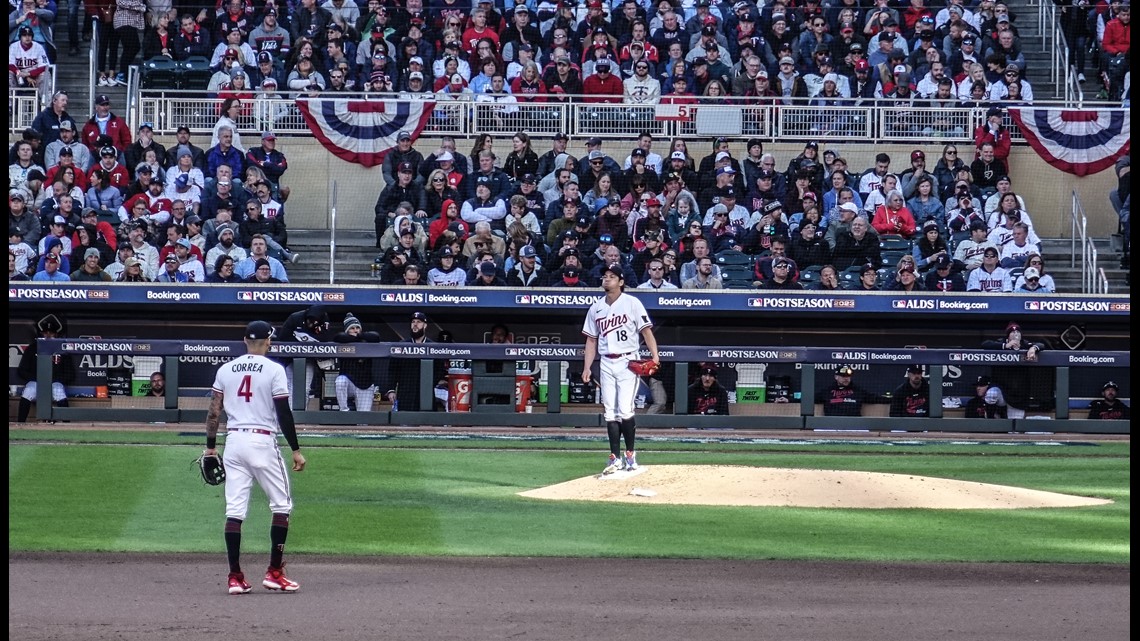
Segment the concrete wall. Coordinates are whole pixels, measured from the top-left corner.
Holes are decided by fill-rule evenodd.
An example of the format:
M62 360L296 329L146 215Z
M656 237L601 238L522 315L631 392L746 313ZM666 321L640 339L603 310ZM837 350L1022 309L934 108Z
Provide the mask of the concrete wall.
M299 229L330 228L330 213L335 185L338 230L371 230L375 202L384 185L379 167L369 169L343 161L329 153L314 138L278 138L278 148L288 157L290 168L282 180L293 189L287 205L290 226ZM1068 214L1071 208L1071 191L1076 188L1088 217L1090 234L1100 238L1116 232L1118 222L1106 195L1117 186L1112 169L1081 178L1063 172L1048 165L1028 146L1014 147L1009 165L1014 188L1025 200L1038 234L1043 237L1070 237ZM834 148L847 159L853 173L874 165L873 158L879 151L891 155L893 168L900 172L909 166L909 153L916 148L925 151L930 169L940 156L943 142L936 141L925 145L822 144L822 149ZM765 150L775 155L779 170L786 168L788 162L802 151L802 143L776 143L766 144ZM607 141L602 150L623 160L633 145L620 145L614 141ZM438 149L438 139L422 138L414 146L426 157ZM690 153L699 159L708 153L710 146L702 142L690 145ZM963 160L972 160L972 145L963 144L958 147ZM733 146L733 156L743 157L746 152L743 140ZM541 154L547 149L543 140L536 140L536 151ZM471 142L460 140L459 150L467 154ZM570 151L581 151L581 141L573 141ZM659 154L668 143L662 141L657 144ZM502 149L510 149L503 140ZM171 139L159 141L170 145Z

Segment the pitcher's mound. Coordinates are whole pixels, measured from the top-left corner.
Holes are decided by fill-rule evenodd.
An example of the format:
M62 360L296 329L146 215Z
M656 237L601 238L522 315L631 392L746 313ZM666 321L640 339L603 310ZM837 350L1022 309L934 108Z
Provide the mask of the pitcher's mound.
M828 470L788 469L735 466L654 465L633 477L600 479L591 476L520 493L524 497L552 500L578 500L657 504L679 504L725 506L773 506L831 508L859 508L1004 509L1078 507L1108 504L1113 501L1006 486L912 475Z

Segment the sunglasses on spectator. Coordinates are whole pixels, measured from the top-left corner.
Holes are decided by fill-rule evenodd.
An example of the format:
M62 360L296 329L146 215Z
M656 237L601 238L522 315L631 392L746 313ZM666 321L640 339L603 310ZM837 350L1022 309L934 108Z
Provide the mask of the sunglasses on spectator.
M946 156L947 155L957 155L957 150L948 150L944 152Z
M655 267L650 266L652 267L648 267L649 271L662 271L664 267L659 266Z
M437 177L432 179L432 182L444 182L444 179L441 177Z

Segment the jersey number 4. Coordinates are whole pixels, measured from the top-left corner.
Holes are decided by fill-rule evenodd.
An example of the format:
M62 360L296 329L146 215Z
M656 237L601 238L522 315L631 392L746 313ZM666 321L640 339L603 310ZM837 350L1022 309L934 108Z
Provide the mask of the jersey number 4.
M243 398L247 403L252 401L253 396L252 389L252 377L250 374L246 374L242 379L241 383L238 390L237 395Z

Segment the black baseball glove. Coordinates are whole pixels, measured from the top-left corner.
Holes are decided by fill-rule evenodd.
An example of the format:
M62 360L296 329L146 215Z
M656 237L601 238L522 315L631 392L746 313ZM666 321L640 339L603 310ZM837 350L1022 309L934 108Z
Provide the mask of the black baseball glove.
M222 459L219 455L203 455L196 459L203 481L209 485L222 485L225 481L226 475Z

